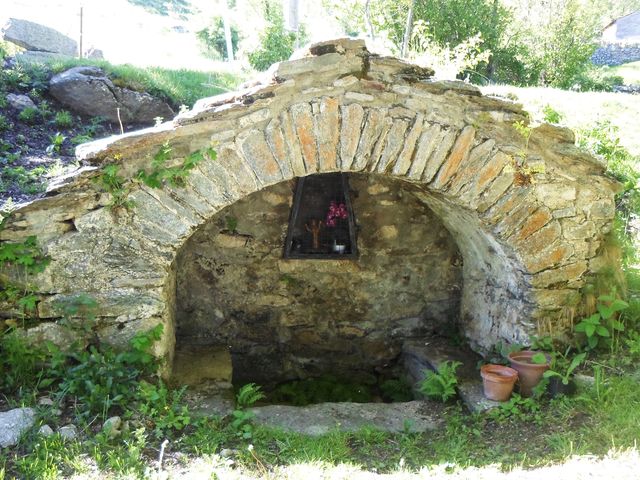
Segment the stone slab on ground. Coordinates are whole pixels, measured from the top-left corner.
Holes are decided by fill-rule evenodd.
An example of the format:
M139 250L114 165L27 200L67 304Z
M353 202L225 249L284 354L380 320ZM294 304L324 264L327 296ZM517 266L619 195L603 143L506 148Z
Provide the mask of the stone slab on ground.
M446 339L438 337L432 337L425 339L408 341L404 343L402 356L406 371L412 383L420 382L424 377L423 371L428 369L437 371L440 365L447 361L458 361L462 364L456 371L458 379L458 393L471 412L482 412L497 406L501 403L484 398L482 381L477 365L481 358L467 347L449 343Z
M348 402L315 404L303 407L276 405L252 408L256 416L255 423L281 428L285 430L310 435L322 435L336 429L349 432L356 431L365 426L370 426L383 431L392 432L402 432L408 430L412 432L423 432L437 429L444 423L443 411L445 407L439 403L427 401L413 401L400 403L352 403Z
M9 18L2 28L0 33L4 40L15 44L27 50L50 52L62 54L69 56L76 56L78 48L77 42L58 31L52 28L33 22L22 19Z
M16 445L21 435L27 430L32 427L35 421L35 410L31 408L18 408L0 413L0 447L4 448L11 446Z

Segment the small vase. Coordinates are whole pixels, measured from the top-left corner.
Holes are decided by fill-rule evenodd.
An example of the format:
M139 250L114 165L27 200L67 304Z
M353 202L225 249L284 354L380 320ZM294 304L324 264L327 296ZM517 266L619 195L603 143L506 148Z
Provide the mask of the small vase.
M545 353L546 363L539 364L532 361L532 357L540 352L524 350L525 351L511 352L508 357L512 367L518 371L519 381L519 392L522 397L530 397L533 393L533 389L541 380L545 371L550 367L550 356Z
M481 366L481 375L483 379L483 388L485 397L491 400L502 402L507 401L511 395L515 383L518 378L518 372L512 368L501 365L489 364Z

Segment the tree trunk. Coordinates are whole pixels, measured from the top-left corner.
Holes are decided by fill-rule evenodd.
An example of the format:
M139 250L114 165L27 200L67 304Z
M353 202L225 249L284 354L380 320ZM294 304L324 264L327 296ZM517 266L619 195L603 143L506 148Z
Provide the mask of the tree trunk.
M291 32L295 32L296 38L295 48L300 48L300 35L298 35L298 31L300 28L300 4L299 0L289 0L289 8L284 11L288 12L287 17L287 27Z
M366 0L365 7L365 21L369 30L369 35L372 41L375 41L375 35L370 15L370 4L371 0Z
M225 0L225 3L223 13L223 18L225 37L226 43L227 57L227 61L230 62L234 61L234 55L230 24L229 19L229 15L228 0Z
M408 47L412 32L413 24L413 19L415 3L415 0L411 0L409 10L407 16L407 20L405 28L402 46L401 51L401 58L406 57L408 51Z

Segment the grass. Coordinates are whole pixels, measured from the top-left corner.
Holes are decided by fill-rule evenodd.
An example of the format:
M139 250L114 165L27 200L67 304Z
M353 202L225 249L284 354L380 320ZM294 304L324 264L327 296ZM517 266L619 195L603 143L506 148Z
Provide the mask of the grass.
M623 77L625 84L632 85L632 84L639 85L640 83L640 61L636 61L613 67L607 67L605 70L607 74L615 75Z
M640 122L636 121L640 114L640 96L636 95L602 92L574 92L550 88L501 86L494 85L481 88L483 93L504 96L515 96L517 102L522 103L525 109L531 113L536 120L542 120L544 107L548 105L562 114L562 124L576 130L592 127L599 122L608 121L619 129L620 142L633 154L640 157Z
M333 472L328 478L343 478L339 472L370 472L360 478L372 478L380 474L394 474L408 479L428 471L444 478L455 471L478 471L478 478L495 478L496 473L515 470L548 468L551 464L567 479L567 472L562 470L562 464L571 461L574 455L583 455L582 463L597 465L614 450L622 463L628 458L637 459L636 445L640 437L640 383L627 376L610 378L597 389L590 390L573 399L563 398L541 403L542 417L540 423L532 423L530 418L495 420L487 414L470 415L460 406L451 406L447 412L445 428L424 434L408 433L391 434L366 427L355 433L333 431L318 438L261 426L256 427L250 440L240 438L226 419L208 418L196 420L182 433L170 433L164 466L170 478L191 478L205 465L220 476L211 478L301 478L294 473L309 470ZM46 439L37 437L34 431L27 435L17 451L5 450L0 457L0 469L5 466L7 478L44 479L53 478L147 478L148 472L154 470L161 439L143 427L133 429L112 440L88 426L83 441L64 442L56 435Z
M157 67L140 68L129 65L114 65L106 61L81 59L68 59L70 60L52 62L51 67L57 72L73 67L83 65L90 65L102 68L112 79L115 85L132 89L138 91L146 91L153 95L157 95L167 99L175 108L185 105L191 108L197 99L213 96L228 91L234 90L244 79L242 74L238 73L216 72L206 72L185 69L175 70Z

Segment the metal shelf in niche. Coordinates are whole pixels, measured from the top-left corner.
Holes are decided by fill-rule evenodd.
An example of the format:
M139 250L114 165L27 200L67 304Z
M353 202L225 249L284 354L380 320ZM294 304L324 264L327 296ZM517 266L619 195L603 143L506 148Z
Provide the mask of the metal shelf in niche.
M342 173L329 173L312 175L298 178L295 190L284 251L284 258L293 259L350 259L357 258L356 224L349 192L348 176Z

